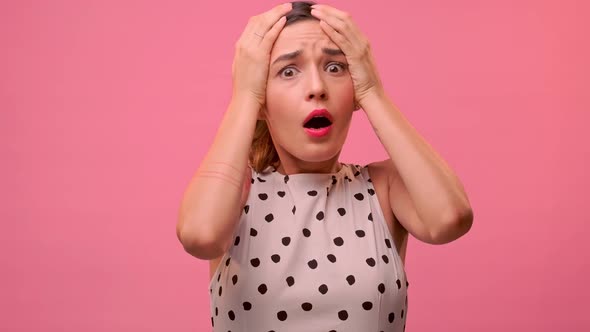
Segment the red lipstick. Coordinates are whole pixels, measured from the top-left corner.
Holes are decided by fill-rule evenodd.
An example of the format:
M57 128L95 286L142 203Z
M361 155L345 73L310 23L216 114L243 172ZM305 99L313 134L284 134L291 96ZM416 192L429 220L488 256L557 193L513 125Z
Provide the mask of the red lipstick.
M316 137L322 137L328 134L333 126L332 123L333 119L330 113L325 109L316 109L311 112L306 118L303 123L304 129L309 136ZM330 124L327 126L320 128L313 128L305 127L305 124L309 121L315 117L323 117L329 120Z

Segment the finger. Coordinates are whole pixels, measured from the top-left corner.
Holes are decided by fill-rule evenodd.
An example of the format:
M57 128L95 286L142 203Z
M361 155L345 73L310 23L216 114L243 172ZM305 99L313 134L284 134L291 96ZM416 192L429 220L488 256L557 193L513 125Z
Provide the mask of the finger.
M282 16L289 12L292 8L292 3L285 3L274 7L268 11L259 15L251 17L248 22L239 39L248 43L253 42L259 43L262 37L256 36L258 35L263 36L278 20Z
M320 26L322 29L335 44L342 49L346 56L350 53L350 49L351 45L349 40L331 26L324 20L320 20Z
M279 34L283 28L286 22L286 17L282 16L264 36L260 44L260 47L264 49L268 54Z
M337 9L328 5L322 4L316 4L311 6L312 9L322 10L323 11L340 19L344 21L350 19L350 15L347 13L343 11Z
M269 31L280 18L288 13L292 8L292 4L289 2L276 6L270 10L260 15L258 20L253 24L251 34L256 33L263 36Z
M343 34L347 33L347 27L344 21L337 17L323 10L319 9L312 9L311 14L317 18L321 20L323 20L330 24L334 29Z
M353 44L362 40L361 35L362 35L352 20L349 14L346 13L325 5L320 6L322 7L314 7L311 12L312 15L318 18L327 22L330 26L343 35Z

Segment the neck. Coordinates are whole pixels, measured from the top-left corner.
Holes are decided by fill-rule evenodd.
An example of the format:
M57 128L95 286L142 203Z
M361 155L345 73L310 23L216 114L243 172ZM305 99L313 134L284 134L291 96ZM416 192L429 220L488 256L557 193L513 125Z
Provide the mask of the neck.
M299 160L287 162L279 161L279 165L276 171L283 175L289 175L303 173L336 173L340 171L342 164L338 160L338 156L329 160L324 161L320 162L308 162Z

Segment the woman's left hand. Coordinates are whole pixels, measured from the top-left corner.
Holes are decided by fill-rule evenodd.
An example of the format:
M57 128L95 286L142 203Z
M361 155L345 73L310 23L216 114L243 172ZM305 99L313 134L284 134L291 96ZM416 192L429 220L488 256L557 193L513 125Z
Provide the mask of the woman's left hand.
M352 79L355 93L355 102L362 107L364 99L372 93L378 93L382 92L382 84L376 69L369 42L356 25L349 14L329 6L316 4L312 6L311 14L320 20L320 26L323 30L337 45L344 52Z

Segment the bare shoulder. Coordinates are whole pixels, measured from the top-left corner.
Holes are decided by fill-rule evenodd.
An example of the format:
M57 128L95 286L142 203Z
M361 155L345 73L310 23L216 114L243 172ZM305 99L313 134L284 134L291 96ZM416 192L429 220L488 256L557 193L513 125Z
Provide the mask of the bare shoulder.
M244 176L242 192L240 208L241 207L242 209L245 205L247 201L249 194L251 186L252 180L252 168L248 165L246 165L246 167L244 171Z
M376 161L368 164L367 166L371 175L373 182L377 181L388 184L388 187L391 180L391 176L396 173L395 167L391 159L384 159L386 160Z
M391 203L390 190L392 178L396 176L397 172L391 159L377 161L367 164L369 175L373 184L385 220L396 246L397 251L404 262L405 262L405 258L408 236L407 230L401 225L393 211Z
M243 176L244 177L243 182L242 193L240 203L240 209L243 210L247 202L249 195L251 187L252 181L252 168L248 165L246 165ZM220 256L213 259L209 260L209 277L211 282L213 275L221 261L225 253Z

